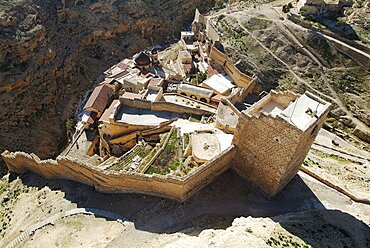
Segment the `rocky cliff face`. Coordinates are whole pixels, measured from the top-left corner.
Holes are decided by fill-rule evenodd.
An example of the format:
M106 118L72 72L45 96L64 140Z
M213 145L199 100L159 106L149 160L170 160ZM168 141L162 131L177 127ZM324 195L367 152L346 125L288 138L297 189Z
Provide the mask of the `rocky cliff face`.
M2 0L0 4L0 151L6 149L33 152L42 157L57 155L66 141L64 127L65 120L73 114L79 100L92 85L101 72L120 60L146 47L165 42L178 36L180 30L191 22L196 7L204 10L213 5L213 0L160 0L156 1L142 0L112 0L108 1L98 0L54 0L50 1L32 0Z

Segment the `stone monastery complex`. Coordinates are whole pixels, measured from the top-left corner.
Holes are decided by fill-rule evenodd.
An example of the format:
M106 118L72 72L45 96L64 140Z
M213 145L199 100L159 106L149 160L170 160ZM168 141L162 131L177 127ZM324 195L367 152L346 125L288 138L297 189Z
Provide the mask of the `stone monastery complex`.
M161 51L155 49L140 52L131 58L125 59L104 72L105 79L96 86L85 104L69 146L65 150L56 160L41 160L34 154L5 151L2 155L10 171L19 173L31 171L47 178L60 178L72 180L90 185L103 192L132 192L148 194L184 201L195 192L209 183L225 170L232 168L258 188L269 198L274 197L297 173L329 111L330 104L307 92L301 96L288 91L282 92L272 91L262 97L254 93L253 88L256 77L244 74L231 62L224 52L217 30L213 27L211 18L201 15L197 10L191 32L182 32L176 59L164 64Z

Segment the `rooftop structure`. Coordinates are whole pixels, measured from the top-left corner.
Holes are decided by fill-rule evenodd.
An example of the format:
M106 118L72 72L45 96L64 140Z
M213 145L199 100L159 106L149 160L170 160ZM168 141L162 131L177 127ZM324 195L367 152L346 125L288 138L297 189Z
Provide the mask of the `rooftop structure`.
M119 77L121 77L128 73L129 65L123 62L121 62L113 66L103 73L109 78L113 78L112 79Z
M201 86L214 90L217 94L226 95L231 92L231 89L236 87L229 78L224 76L221 74L217 74L213 75L204 81L201 85Z
M196 162L204 163L204 162L208 161L220 154L221 150L220 142L219 141L215 134L211 133L193 133L191 141L192 155Z
M100 116L99 122L104 122L109 123L109 119L116 107L119 105L120 101L116 99L116 100L113 101L109 107L109 108L106 109L101 117Z
M220 102L217 109L216 120L216 127L217 127L222 130L229 133L234 133L236 130L239 121L239 117L237 113L234 110L234 109L225 104L221 102Z
M118 82L120 82L125 90L131 92L138 93L146 88L150 80L149 78L148 78L133 74L129 74L125 76L117 79Z
M120 96L121 100L122 98L125 99L142 99L144 96L141 94L134 93L130 92L126 92Z
M162 78L151 78L148 84L148 86L150 86L161 87L163 84L164 79Z
M184 50L179 52L179 56L178 56L180 61L182 62L180 63L187 64L191 64L192 62L192 57L190 53L188 51Z
M123 123L131 125L154 126L164 125L163 124L169 121L174 120L181 116L178 114L173 112L159 111L153 111L149 109L145 109L132 107L128 106L122 106L118 112L115 117L115 121L119 123Z
M181 33L181 41L185 49L186 49L191 52L193 52L197 51L198 48L194 43L195 36L193 32L183 31Z
M180 94L166 93L167 94L163 94L163 101L174 104L178 105L180 107L189 107L198 109L204 111L204 113L215 114L217 108L213 106L197 100Z
M145 93L144 98L152 102L156 102L160 101L160 100L163 96L163 88L161 87L153 86L149 85Z

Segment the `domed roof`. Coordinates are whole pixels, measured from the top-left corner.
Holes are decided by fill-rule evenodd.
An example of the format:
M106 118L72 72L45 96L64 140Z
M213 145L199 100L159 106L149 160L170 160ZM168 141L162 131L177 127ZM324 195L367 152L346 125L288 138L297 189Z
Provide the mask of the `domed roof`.
M158 54L158 49L154 47L151 49L151 54Z
M151 63L151 59L150 58L146 53L142 52L140 52L140 53L134 56L134 60L136 65L143 66L147 66Z

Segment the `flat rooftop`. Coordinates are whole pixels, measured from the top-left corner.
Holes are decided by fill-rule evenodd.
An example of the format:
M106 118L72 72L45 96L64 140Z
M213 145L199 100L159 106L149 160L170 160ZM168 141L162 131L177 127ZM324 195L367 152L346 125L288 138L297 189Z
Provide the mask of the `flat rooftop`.
M121 123L126 123L132 125L157 126L165 122L169 121L173 119L180 118L181 116L180 114L171 112L163 111L153 111L149 109L144 109L126 106L122 106L118 112L115 117L116 122Z
M291 123L300 129L305 130L325 112L329 108L330 104L315 99L311 96L306 93L299 97L296 101L290 103L288 107L279 114L284 117Z
M251 106L245 113L259 117L263 113L268 115L274 118L278 116L284 119L291 124L295 126L299 129L303 131L310 127L311 123L312 124L320 118L330 106L330 104L316 97L308 92L305 93L300 96L295 95L291 92L273 92Z

